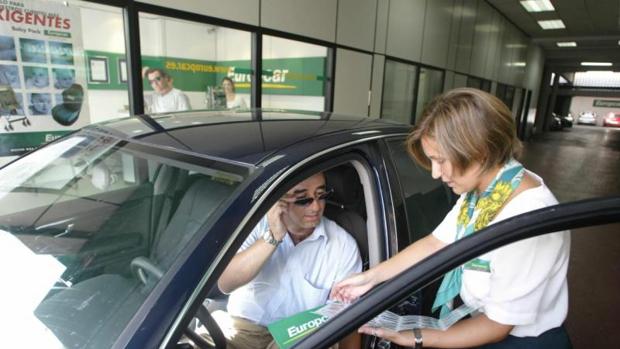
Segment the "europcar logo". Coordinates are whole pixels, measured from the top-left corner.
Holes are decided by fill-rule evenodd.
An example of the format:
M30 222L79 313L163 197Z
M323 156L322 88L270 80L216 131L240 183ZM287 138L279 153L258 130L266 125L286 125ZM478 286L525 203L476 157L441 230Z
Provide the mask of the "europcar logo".
M287 328L287 333L291 339L289 341L295 340L300 337L305 335L313 331L321 325L328 320L328 317L324 316L319 318L314 319L307 322L299 325L295 325Z

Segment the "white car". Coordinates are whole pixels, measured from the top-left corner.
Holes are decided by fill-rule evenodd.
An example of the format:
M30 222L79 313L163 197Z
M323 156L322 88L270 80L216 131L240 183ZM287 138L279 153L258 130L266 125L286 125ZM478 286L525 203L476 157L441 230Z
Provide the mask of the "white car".
M578 123L579 124L596 125L596 113L589 111L585 111L579 114Z

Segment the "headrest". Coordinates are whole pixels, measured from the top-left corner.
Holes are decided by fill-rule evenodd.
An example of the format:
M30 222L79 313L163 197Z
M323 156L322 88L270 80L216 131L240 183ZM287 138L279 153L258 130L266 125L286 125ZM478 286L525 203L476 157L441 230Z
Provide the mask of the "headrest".
M359 183L357 171L352 167L348 165L343 165L325 171L326 183L328 187L334 189L333 200L336 202L345 206L350 206L358 204L362 197L362 188L360 183Z

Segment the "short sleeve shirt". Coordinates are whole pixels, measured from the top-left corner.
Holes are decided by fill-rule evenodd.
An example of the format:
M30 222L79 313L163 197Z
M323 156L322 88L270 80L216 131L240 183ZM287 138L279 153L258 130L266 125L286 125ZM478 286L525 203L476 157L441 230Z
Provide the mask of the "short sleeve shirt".
M230 315L241 317L261 325L266 326L275 321L324 304L328 298L332 285L350 275L361 271L362 265L360 254L355 240L345 230L324 216L311 235L295 246L288 233L255 278L247 284L230 293L228 304L228 311ZM239 251L247 249L258 240L268 229L267 219L263 218L250 234Z
M148 111L154 113L160 113L182 111L190 110L191 108L190 103L188 97L178 89L174 88L164 95L161 95L154 93L148 96L145 100L148 108Z
M491 319L501 324L514 325L511 335L521 337L538 335L550 329L560 326L565 320L568 309L568 291L566 277L569 259L570 243L570 231L562 231L523 240L504 246L479 257L483 262L488 262L490 266L489 271L464 267L460 295L466 305L477 307ZM545 185L540 177L528 171L542 185L524 191L515 196L500 212L490 224L495 223L520 214L557 204L557 200ZM456 224L458 212L465 197L464 193L432 235L447 244L454 242L456 237Z

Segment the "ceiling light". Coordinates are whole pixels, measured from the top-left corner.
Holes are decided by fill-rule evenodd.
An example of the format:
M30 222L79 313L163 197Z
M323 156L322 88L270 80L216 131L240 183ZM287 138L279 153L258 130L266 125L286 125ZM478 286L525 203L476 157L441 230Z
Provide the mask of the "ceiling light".
M577 43L575 42L557 42L557 46L560 47L576 47L577 45Z
M528 0L526 1L520 1L521 5L529 12L536 12L553 11L555 10L553 6L549 0Z
M562 21L563 20L541 20L537 22L540 25L542 29L547 30L558 29L562 29L566 27Z
M581 62L581 65L584 66L612 66L612 63L610 62Z

